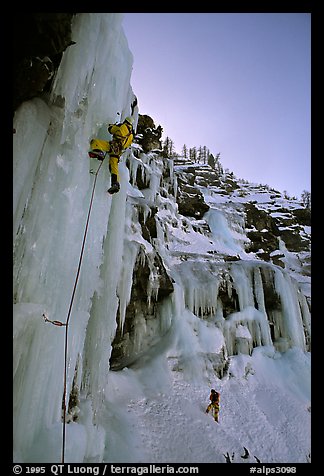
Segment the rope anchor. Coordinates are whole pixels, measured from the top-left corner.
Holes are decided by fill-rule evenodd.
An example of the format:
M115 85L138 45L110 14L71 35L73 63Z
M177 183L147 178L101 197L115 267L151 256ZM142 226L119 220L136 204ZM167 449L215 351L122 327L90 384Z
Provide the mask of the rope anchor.
M52 320L48 319L45 313L43 313L42 316L43 317L45 322L48 322L53 324L54 325L59 327L66 326L67 324L60 321L54 320Z

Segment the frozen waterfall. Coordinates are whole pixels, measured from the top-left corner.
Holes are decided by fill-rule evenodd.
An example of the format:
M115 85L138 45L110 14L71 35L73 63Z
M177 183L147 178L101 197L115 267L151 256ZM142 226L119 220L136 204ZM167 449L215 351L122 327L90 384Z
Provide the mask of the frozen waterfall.
M105 193L111 181L106 160L98 174L93 205L68 331L66 462L146 462L169 457L152 447L155 438L150 419L153 413L170 442L182 425L205 424L203 396L215 382L237 411L235 388L242 384L246 408L255 397L253 418L274 434L279 431L269 412L268 421L264 423L266 410L257 398L262 392L264 369L271 369L279 386L281 368L305 373L303 387L291 377L288 392L296 392L300 401L300 425L308 421L308 379L310 339L310 315L307 302L297 283L281 268L246 256L242 221L235 231L224 209L211 208L203 224L179 214L177 203L177 174L172 160L152 152L145 155L136 143L123 156L120 163L121 191L112 197ZM74 16L72 31L74 44L64 52L50 95L23 103L15 113L13 222L14 258L13 368L14 394L14 461L59 463L62 449L62 410L65 327L52 325L43 318L65 323L75 282L94 179L87 154L89 141L94 135L109 140L106 125L130 114L134 95L130 83L133 59L123 32L121 14L82 13ZM306 450L308 442L289 444L283 439L282 459ZM240 449L236 425L228 419L228 434L223 433L223 442ZM271 439L260 450L263 460L274 461ZM222 462L222 450L218 449L215 454L199 449L201 457ZM184 388L194 395L190 403L179 398ZM207 444L216 429L201 432ZM180 448L173 461L187 461ZM280 406L283 416L295 396ZM236 261L222 259L225 253L241 257ZM256 376L249 390L246 378L254 372ZM164 408L168 408L168 430L164 425ZM203 228L209 222L209 233ZM163 441L158 446L163 452Z

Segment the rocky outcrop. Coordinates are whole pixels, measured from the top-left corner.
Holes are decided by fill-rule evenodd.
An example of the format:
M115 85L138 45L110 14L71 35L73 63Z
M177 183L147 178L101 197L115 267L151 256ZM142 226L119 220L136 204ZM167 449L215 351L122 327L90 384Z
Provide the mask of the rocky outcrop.
M278 249L278 238L280 233L275 221L266 211L260 209L250 202L245 204L246 224L246 228L252 231L247 231L247 236L251 241L247 248L248 251L258 253L260 258L269 261L270 259L270 253Z
M179 178L178 183L178 188L177 201L179 213L185 216L189 216L198 219L202 218L205 213L209 210L209 206L205 203L203 195L196 187L187 184Z
M177 192L176 201L178 205L178 209L180 214L198 219L202 218L205 213L209 210L209 206L205 202L203 195L197 186L197 174L200 179L201 175L196 172L199 167L191 166L182 168L180 173L177 173ZM208 177L205 178L207 184L209 179L211 182L215 179L215 175L213 171L208 171ZM177 166L182 161L175 161Z
M272 260L277 265L284 267L283 263L280 259L278 253L271 257L271 253L278 249L278 239L280 238L284 243L288 251L295 252L309 251L310 244L309 239L303 232L305 226L310 226L310 210L303 208L290 209L286 208L271 207L266 211L261 209L255 204L250 202L245 204L246 221L247 235L251 242L247 249L249 252L256 252L261 259L268 261Z
M17 109L21 103L34 97L38 96L49 89L53 77L60 63L62 55L66 48L73 44L71 29L71 23L74 13L23 13L15 15L13 23L14 31L14 43L13 66L14 81L13 88L13 112Z
M155 149L162 150L161 138L163 129L160 125L156 127L154 122L152 118L147 115L143 115L139 114L137 128L137 141L141 146L145 153Z

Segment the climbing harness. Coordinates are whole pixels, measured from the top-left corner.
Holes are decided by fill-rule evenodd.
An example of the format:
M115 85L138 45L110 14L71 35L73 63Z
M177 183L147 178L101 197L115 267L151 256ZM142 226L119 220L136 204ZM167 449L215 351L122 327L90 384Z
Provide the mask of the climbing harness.
M94 173L95 177L93 185L91 197L82 244L79 260L78 266L73 289L66 322L64 323L60 321L48 319L44 312L42 316L45 322L49 322L56 326L61 327L65 327L65 334L64 357L64 371L63 394L63 422L62 445L62 453L61 462L64 463L65 453L66 429L66 412L67 404L66 406L67 382L67 372L68 364L67 366L68 346L68 328L74 299L79 277L83 256L88 229L91 211L92 209L94 195L98 174L102 165L104 160L102 160L96 172Z

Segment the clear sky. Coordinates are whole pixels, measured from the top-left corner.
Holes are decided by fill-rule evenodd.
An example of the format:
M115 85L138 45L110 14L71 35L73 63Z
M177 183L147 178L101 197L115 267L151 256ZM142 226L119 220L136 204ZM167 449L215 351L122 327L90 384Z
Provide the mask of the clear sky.
M311 13L124 13L123 25L134 60L131 83L138 100L140 114L147 114L163 127L163 140L167 135L174 141L176 151L180 153L184 143L189 147L206 145L212 154L220 153L221 163L238 177L250 181L264 184L297 197L305 190L311 191L311 105Z

